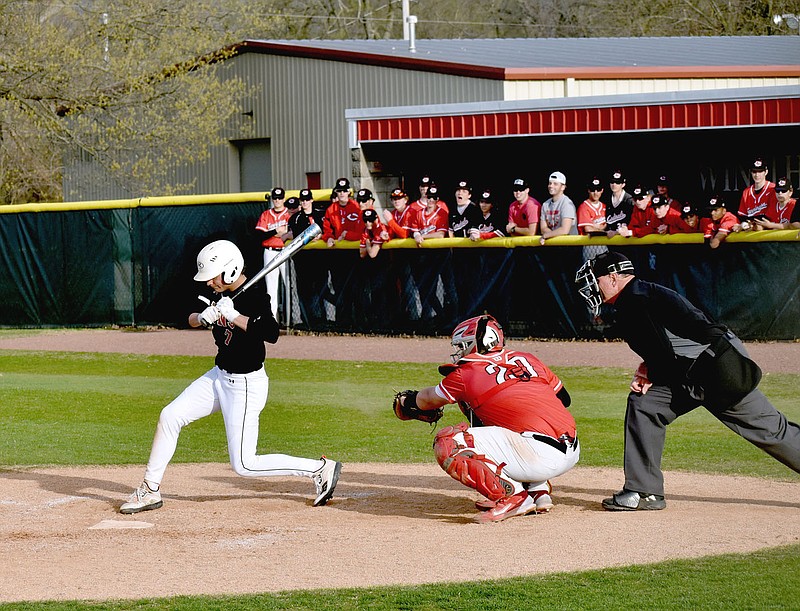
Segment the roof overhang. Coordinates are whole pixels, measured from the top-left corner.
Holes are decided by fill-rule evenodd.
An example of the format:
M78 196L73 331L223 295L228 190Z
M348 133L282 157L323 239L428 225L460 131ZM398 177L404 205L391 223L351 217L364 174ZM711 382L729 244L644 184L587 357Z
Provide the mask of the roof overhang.
M594 96L537 100L486 102L423 106L352 109L346 111L350 137L350 146L354 148L364 143L467 139L666 130L678 130L795 125L800 124L800 86L795 86L774 87L606 96Z

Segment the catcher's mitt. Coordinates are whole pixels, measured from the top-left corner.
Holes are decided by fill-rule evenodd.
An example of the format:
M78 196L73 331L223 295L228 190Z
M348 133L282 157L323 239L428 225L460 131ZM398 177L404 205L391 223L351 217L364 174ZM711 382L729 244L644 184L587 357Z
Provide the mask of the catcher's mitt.
M412 390L405 390L395 394L393 402L393 410L396 416L401 420L417 420L428 423L434 423L443 417L444 410L442 407L432 410L423 410L418 407L416 400L418 391Z

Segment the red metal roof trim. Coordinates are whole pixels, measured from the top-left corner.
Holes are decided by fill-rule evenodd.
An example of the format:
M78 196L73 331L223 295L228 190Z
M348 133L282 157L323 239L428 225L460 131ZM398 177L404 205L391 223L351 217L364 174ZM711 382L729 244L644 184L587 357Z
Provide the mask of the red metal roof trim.
M800 123L800 98L780 99L590 108L488 113L481 114L358 120L357 125L358 141L363 142L438 139L460 139L528 135L536 135L667 129L678 129L793 124Z
M497 80L504 80L506 73L505 68L472 65L453 62L444 62L427 59L332 49L314 48L306 46L248 40L236 46L239 51L251 51L266 54L344 62L354 64L416 70L428 72Z

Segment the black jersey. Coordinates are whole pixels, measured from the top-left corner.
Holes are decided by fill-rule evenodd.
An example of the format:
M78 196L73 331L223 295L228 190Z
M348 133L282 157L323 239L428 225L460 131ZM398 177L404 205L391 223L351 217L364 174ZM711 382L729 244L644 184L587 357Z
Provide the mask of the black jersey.
M262 288L255 287L237 297L234 301L234 306L240 313L249 317L247 332L221 318L213 327L212 332L218 349L215 364L222 369L231 373L249 373L260 369L263 365L266 355L265 342L276 343L279 336L279 325L271 313L270 298Z
M626 192L619 204L615 207L612 203L606 204L606 231L618 231L621 225L630 225L634 207L632 196Z
M288 226L291 231L293 236L296 237L310 225L312 217L321 229L323 227L324 211L313 209L311 213L307 215L302 209L291 216L288 222Z
M492 233L499 237L506 236L506 217L493 209L489 214L488 217L484 217L482 213L480 216L480 220L476 227L483 234L488 233Z
M476 228L483 218L480 210L476 204L471 202L459 213L458 205L454 204L450 210L449 215L449 228L453 233L453 237L469 237L469 229Z

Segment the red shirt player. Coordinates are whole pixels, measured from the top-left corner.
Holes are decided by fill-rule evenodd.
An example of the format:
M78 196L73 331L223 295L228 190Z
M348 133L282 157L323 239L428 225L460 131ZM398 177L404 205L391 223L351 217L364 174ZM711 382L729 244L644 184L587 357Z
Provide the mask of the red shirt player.
M409 205L416 212L424 210L427 205L427 198L428 190L435 185L434 180L428 175L421 177L419 187L420 197ZM438 206L444 209L449 215L449 210L445 202L440 199L437 202Z
M577 212L577 226L580 235L598 235L605 236L606 218L605 219L606 208L605 203L600 200L603 192L602 183L598 177L593 177L587 186L588 196L578 207Z
M729 234L738 223L738 220L735 215L727 211L727 206L722 197L717 195L711 198L707 207L710 217L701 219L700 226L706 240L708 240L709 246L713 249L717 248L726 239Z
M370 208L362 211L362 217L365 227L360 240L359 253L361 258L375 258L378 254L382 245L389 240L389 236L386 230L380 223L376 210Z
M632 192L634 206L628 227L631 231L633 237L642 237L655 232L658 220L655 215L651 207L651 196L647 190L642 187L637 185Z
M436 386L427 387L406 398L424 410L436 409L447 404L457 403L470 422L444 428L437 433L434 444L437 461L450 476L484 495L487 500L476 504L484 513L477 518L477 522L491 522L534 512L545 513L552 508L550 479L566 472L578 462L579 452L575 421L568 409L570 399L559 378L533 354L505 349L502 328L492 316L483 315L463 321L454 330L451 342L456 348L454 363L440 366L438 371L446 377Z
M268 265L279 253L284 246L284 242L293 236L288 226L289 220L292 214L289 209L285 207L285 190L280 187L274 187L271 192L272 207L266 210L260 215L255 228L260 234L262 241L264 266ZM288 290L289 282L285 264L266 276L265 281L267 293L270 299L270 307L274 318L278 319L279 291L279 279L283 281L284 288Z
M529 186L525 180L521 178L515 179L512 187L515 200L510 204L508 212L508 223L506 229L508 235L522 235L531 236L536 235L541 211L541 203L529 195Z
M789 229L796 202L792 197L793 189L792 185L786 177L781 177L776 181L775 186L776 201L774 206L769 206L764 212L766 219L754 219L753 223L757 225L762 229Z
M448 213L438 205L438 187L432 186L428 189L427 204L424 210L417 212L411 223L412 235L418 246L422 246L424 240L427 239L448 237L449 223Z
M331 203L326 210L323 221L323 232L321 237L330 248L337 242L343 240L359 241L364 230L364 226L361 216L361 209L358 203L349 196L350 184L346 178L339 178L333 190L336 200Z
M400 188L396 188L391 192L390 196L394 209L393 211L388 210L384 210L384 216L385 222L390 238L407 238L413 235L413 222L416 216L416 212L408 203L408 195Z
M751 221L757 217L764 217L766 209L778 205L773 183L765 179L769 169L762 159L756 158L751 167L752 184L742 192L738 213L739 219L743 221ZM752 223L751 228L760 229L759 225Z
M663 235L667 235L679 233L690 233L691 228L683 219L680 212L671 207L670 198L657 194L651 198L651 208L656 218L655 223L655 233Z

